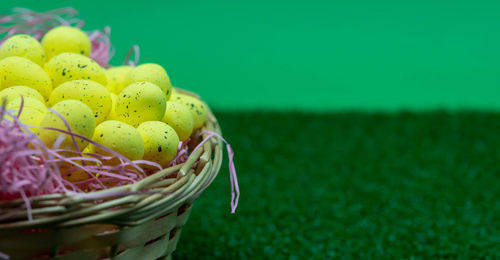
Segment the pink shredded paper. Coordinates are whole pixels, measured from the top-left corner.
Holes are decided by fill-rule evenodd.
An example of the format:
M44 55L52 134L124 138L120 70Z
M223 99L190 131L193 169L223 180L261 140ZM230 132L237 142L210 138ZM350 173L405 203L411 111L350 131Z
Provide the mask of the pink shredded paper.
M66 130L47 127L42 129L60 132L61 136L55 143L53 147L48 147L31 131L30 127L36 127L26 125L19 121L18 117L10 113L1 106L0 123L0 163L0 199L8 199L56 193L83 193L90 190L100 190L108 188L103 182L108 181L116 182L116 185L123 185L133 183L148 176L139 165L148 165L160 170L161 166L153 162L143 160L137 161L131 161L124 156L85 137L72 132L68 124ZM94 145L107 152L111 156L105 156L96 154L80 152L76 143L76 139L82 139ZM64 177L77 171L83 172L88 175L88 179L80 182L69 182ZM74 150L58 148L65 136L71 136L75 145ZM115 157L121 162L117 165L106 165L105 161ZM60 165L64 163L66 165L62 174ZM52 112L57 114L64 120L57 112L52 110Z
M0 106L0 160L4 163L0 164L0 200L8 200L21 197L26 201L25 205L28 210L28 219L32 220L30 212L30 205L28 197L45 194L62 193L84 194L88 190L100 190L108 188L103 182L116 182L116 185L125 185L143 179L147 175L139 165L149 165L161 170L161 166L153 162L144 160L131 161L122 155L86 137L74 133L64 119L57 111L50 110L61 118L66 125L67 130L46 127L42 129L60 132L61 136L55 143L53 147L48 147L30 130L30 126L19 121L17 115L13 115ZM229 158L229 163L231 190L231 213L235 212L239 197L239 188L233 158L234 154L230 146L224 138L215 132L203 131L199 135L208 134L197 146L193 152L200 148L204 143L214 137L218 138L225 142ZM112 156L106 156L90 153L83 153L78 149L77 138L99 147ZM170 162L169 167L184 162L188 159L188 140L179 143L177 156ZM89 179L78 182L67 181L64 177L77 171L82 171L88 175ZM75 150L58 148L65 136L71 136ZM212 182L216 175L216 171L212 171L200 190L194 197L198 197L205 188ZM119 159L120 163L116 165L105 165L105 161L114 157ZM69 165L63 174L60 168L61 162ZM23 102L18 114L22 112ZM6 216L0 215L0 219Z
M223 141L226 145L226 149L228 153L229 163L230 180L231 188L231 213L234 214L236 210L238 203L240 193L239 188L234 162L234 153L230 145L222 136L215 132L205 130L200 133L200 135L207 134L207 136L198 144L194 150L195 151L200 148L203 144L212 138L217 138ZM207 182L203 186L198 193L197 193L192 197L196 198L211 184L217 173L218 172L212 171Z

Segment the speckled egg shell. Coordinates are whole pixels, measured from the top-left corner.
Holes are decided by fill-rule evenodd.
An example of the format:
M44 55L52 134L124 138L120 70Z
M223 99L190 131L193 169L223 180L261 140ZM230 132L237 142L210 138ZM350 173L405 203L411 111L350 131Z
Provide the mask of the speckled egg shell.
M117 66L119 67L114 67L107 69L107 78L108 82L107 87L110 92L117 94L121 92L128 84L127 83L127 79L128 75L133 68L130 66Z
M160 88L153 84L148 82L137 82L131 84L122 91L120 93L117 97L116 114L119 120L134 126L136 126L145 121L160 121L164 115L166 107L166 98Z
M45 100L41 94L39 92L32 88L24 86L12 86L14 87L10 87L3 89L0 93L0 100L4 98L6 98L7 102L8 103L13 100L19 98L20 96L33 98L38 100L44 104L45 104Z
M102 68L93 60L83 55L72 53L61 53L52 58L50 61L45 64L45 70L52 81L53 86L56 87L65 82L69 81L82 79L87 80L95 81L104 86L107 86L106 71Z
M110 112L108 115L107 120L118 120L118 116L117 118L115 107L116 108L117 97L114 93L110 93L110 95L112 102Z
M162 121L166 123L174 129L179 137L180 140L183 141L190 137L193 131L194 125L193 119L191 113L186 106L178 102L172 101L168 101L166 111Z
M23 97L23 101L20 96L10 102L6 107L7 110L13 110L10 112L14 115L17 115L21 106L22 101L23 103L23 108L19 117L19 120L24 123L30 125L38 126L41 122L43 118L48 111L44 103L37 99L28 97Z
M72 81L69 81L62 84L55 88L52 92L49 99L49 104L53 105L63 100L70 99L78 100L84 103L92 109L97 124L101 123L107 118L112 106L112 100L109 91L102 85L96 82L88 80L76 80Z
M138 160L143 158L144 152L144 146L142 138L138 130L135 128L125 123L114 120L108 120L98 125L95 130L92 140L109 148L123 155L131 160ZM98 154L109 155L107 152L94 145L90 145L90 150Z
M82 170L79 170L75 171L70 167L61 167L59 170L64 179L65 179L71 182L78 182L86 180L90 178L91 178L88 173Z
M71 182L77 182L86 180L90 178L94 178L90 175L86 171L73 169L73 165L72 165L65 163L61 164L61 165L59 170L64 179L65 179ZM92 158L94 157L87 154L89 153L94 153L89 149L90 145L88 145L82 152L84 157ZM86 161L86 165L98 165L96 162L92 161Z
M91 44L90 40L86 34L81 30L77 28L73 27L65 26L59 26L52 29L45 34L41 42L41 44L45 52L47 61L58 54L68 52L73 53L77 53L85 56L89 56L91 52Z
M179 138L176 133L174 129L165 123L158 121L149 121L143 123L139 125L138 130L142 137L144 144L144 155L143 159L148 160L155 162L159 164L163 167L166 167L171 160L176 156L179 142Z
M30 36L25 34L18 34L20 35L15 35L7 39L2 45L0 49L0 60L6 57L16 56L21 57L27 58L40 66L43 66L45 62L45 53L41 44L37 40Z
M176 89L174 88L172 88L171 94L168 100L167 101L173 100L178 93Z
M185 105L191 113L192 117L193 117L194 129L195 130L200 128L205 124L208 111L207 110L206 106L203 102L198 99L191 96L185 95L180 93L176 93L176 95L169 101L173 101L181 103Z
M0 88L3 89L13 86L26 86L37 90L47 101L52 90L52 84L50 78L40 66L28 59L20 57L13 56L5 58L0 61L0 72L1 84Z
M150 82L160 87L163 92L168 100L171 94L172 88L169 76L163 67L157 64L151 63L146 63L148 64L143 64L136 67L132 69L128 75L127 81L127 85L135 82L139 82L143 81Z
M89 138L93 137L94 130L96 125L94 115L92 111L87 105L80 101L76 100L64 100L52 106L52 109L58 112L66 121L69 125L72 131L73 132ZM59 116L54 113L49 111L44 117L39 126L49 127L67 130L66 126ZM40 138L47 146L52 147L57 138L61 135L59 132L53 130L41 129L38 134ZM61 144L61 147L69 149L74 149L74 146L72 142L71 137L66 135L65 141ZM79 138L76 138L77 144L80 150L83 150L88 144L87 142Z

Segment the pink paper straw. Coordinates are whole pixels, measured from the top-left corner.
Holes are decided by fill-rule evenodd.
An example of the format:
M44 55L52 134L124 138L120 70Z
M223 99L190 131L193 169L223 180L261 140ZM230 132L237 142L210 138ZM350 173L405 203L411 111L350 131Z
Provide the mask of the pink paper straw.
M230 180L231 188L231 213L234 214L238 205L240 193L234 161L234 153L229 143L221 136L218 133L206 130L203 130L199 135L207 134L207 137L199 143L193 151L194 152L202 146L206 142L210 139L214 137L218 138L223 141L226 145L226 149L228 153L229 163ZM212 171L209 177L207 182L203 185L200 191L193 196L198 197L201 193L203 191L208 187L216 176L216 172Z

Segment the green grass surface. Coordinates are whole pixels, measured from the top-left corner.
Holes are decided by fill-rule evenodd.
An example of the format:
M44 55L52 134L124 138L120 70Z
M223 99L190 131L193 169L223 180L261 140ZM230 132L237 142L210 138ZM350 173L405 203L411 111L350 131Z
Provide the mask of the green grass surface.
M226 161L217 179L195 203L189 222L184 229L175 255L176 259L299 259L360 258L383 259L475 258L500 259L500 114L459 112L451 114L446 112L385 114L360 114L356 113L334 114L216 112L224 134L234 147L241 192L240 204L236 215L231 215L229 204L230 197L229 180Z

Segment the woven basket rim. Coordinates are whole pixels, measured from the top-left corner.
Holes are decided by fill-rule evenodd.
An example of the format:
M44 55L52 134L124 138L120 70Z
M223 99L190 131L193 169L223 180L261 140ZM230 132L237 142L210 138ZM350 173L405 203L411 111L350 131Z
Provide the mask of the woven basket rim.
M190 154L186 162L159 171L135 183L87 193L83 196L76 194L49 194L29 197L32 208L33 221L27 221L27 209L19 209L24 203L24 199L17 199L9 201L0 201L0 213L14 212L11 217L0 220L0 230L52 227L67 227L86 224L101 223L134 226L139 225L157 217L167 214L187 202L191 202L210 184L217 175L220 169L222 161L222 151L223 145L221 140L213 138ZM208 113L206 124L200 129L211 131L221 135L221 131L217 121L209 107L205 102ZM175 87L177 92L200 98L197 94ZM110 195L128 193L122 196L111 196L104 199L94 197ZM146 190L151 190L156 193L139 193ZM201 140L208 136L204 133ZM175 175L175 178L164 178Z

